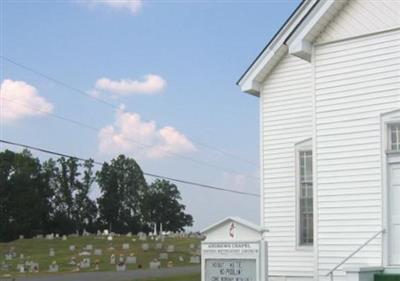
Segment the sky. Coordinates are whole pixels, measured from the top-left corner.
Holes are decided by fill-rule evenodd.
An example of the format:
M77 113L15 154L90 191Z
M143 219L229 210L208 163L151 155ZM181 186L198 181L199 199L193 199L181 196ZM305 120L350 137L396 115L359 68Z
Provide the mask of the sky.
M1 94L0 103L1 139L31 145L85 158L92 158L98 161L108 161L122 153L134 158L145 172L162 175L244 192L259 193L259 109L258 98L242 93L235 83L292 12L298 4L299 0L281 1L213 1L209 0L183 1L171 0L101 1L90 0L84 1L6 0L1 2L0 66ZM192 230L199 230L227 216L239 216L258 224L260 198L211 190L179 183L183 202L194 219ZM16 147L0 144L0 151L7 149L21 151ZM33 151L34 156L44 160L51 156ZM99 191L95 186L91 192L92 199L99 195ZM155 179L147 177L149 184Z

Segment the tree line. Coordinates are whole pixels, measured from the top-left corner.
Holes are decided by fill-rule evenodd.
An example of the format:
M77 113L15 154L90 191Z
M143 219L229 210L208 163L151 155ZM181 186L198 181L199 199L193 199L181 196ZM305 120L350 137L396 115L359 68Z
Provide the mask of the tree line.
M154 223L163 225L163 230L170 231L181 231L187 226L193 226L193 217L185 212L185 206L180 203L181 195L176 185L166 180L156 180L150 184L147 183L140 167L134 159L121 155L102 165L101 169L95 172L93 160L81 161L77 159L61 157L57 159L50 159L42 162L33 156L29 150L18 152L7 150L0 152L0 241L9 241L17 238L21 235L31 237L38 234L55 233L64 234L81 233L85 230L89 232L105 229L118 233L149 231L153 229ZM89 195L91 191L96 185L100 193L97 199L91 199Z

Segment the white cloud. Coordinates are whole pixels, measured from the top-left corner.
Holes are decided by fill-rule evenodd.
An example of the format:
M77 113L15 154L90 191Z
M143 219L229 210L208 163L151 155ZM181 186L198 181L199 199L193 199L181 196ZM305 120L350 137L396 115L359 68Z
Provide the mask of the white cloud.
M158 93L165 89L167 84L165 80L161 77L153 74L148 74L150 75L146 75L142 81L137 80L123 79L117 81L106 78L102 78L97 80L95 84L96 90L107 91L112 93L121 95L140 94L153 94Z
M87 2L93 5L102 5L117 9L125 9L129 11L134 14L137 14L140 10L142 8L143 2L142 0L87 0Z
M23 81L15 81L7 79L2 82L0 89L1 104L0 109L0 116L2 120L7 121L12 121L32 116L40 116L53 111L53 105L40 96L36 88L30 85Z
M157 128L155 121L143 121L139 114L126 112L122 110L118 110L116 114L116 119L113 125L109 125L103 128L98 134L99 144L99 150L102 155L111 155L121 153L132 154L137 158L145 158L156 159L174 156L174 154L189 153L195 151L195 147L185 135L172 127Z

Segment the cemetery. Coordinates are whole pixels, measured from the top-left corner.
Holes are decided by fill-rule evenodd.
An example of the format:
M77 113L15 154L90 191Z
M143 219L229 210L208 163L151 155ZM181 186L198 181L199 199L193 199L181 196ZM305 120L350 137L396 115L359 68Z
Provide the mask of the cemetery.
M80 236L73 235L65 236L51 234L30 239L20 239L7 243L0 243L0 277L9 276L23 276L77 272L112 271L122 271L140 269L181 267L191 265L197 260L200 266L200 257L197 255L200 249L201 237L197 235L180 234L176 235L166 235L162 238L143 234L139 237L134 235L103 235L87 234Z

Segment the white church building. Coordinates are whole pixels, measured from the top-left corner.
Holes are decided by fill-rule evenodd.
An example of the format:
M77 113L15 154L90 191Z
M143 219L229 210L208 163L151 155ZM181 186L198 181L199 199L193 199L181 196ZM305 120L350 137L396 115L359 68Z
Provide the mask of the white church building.
M261 212L262 226L270 230L263 235L268 243L268 270L271 281L335 280L344 280L356 272L360 277L365 272L400 273L400 0L304 0L238 81L242 91L258 97L260 105L261 155Z

